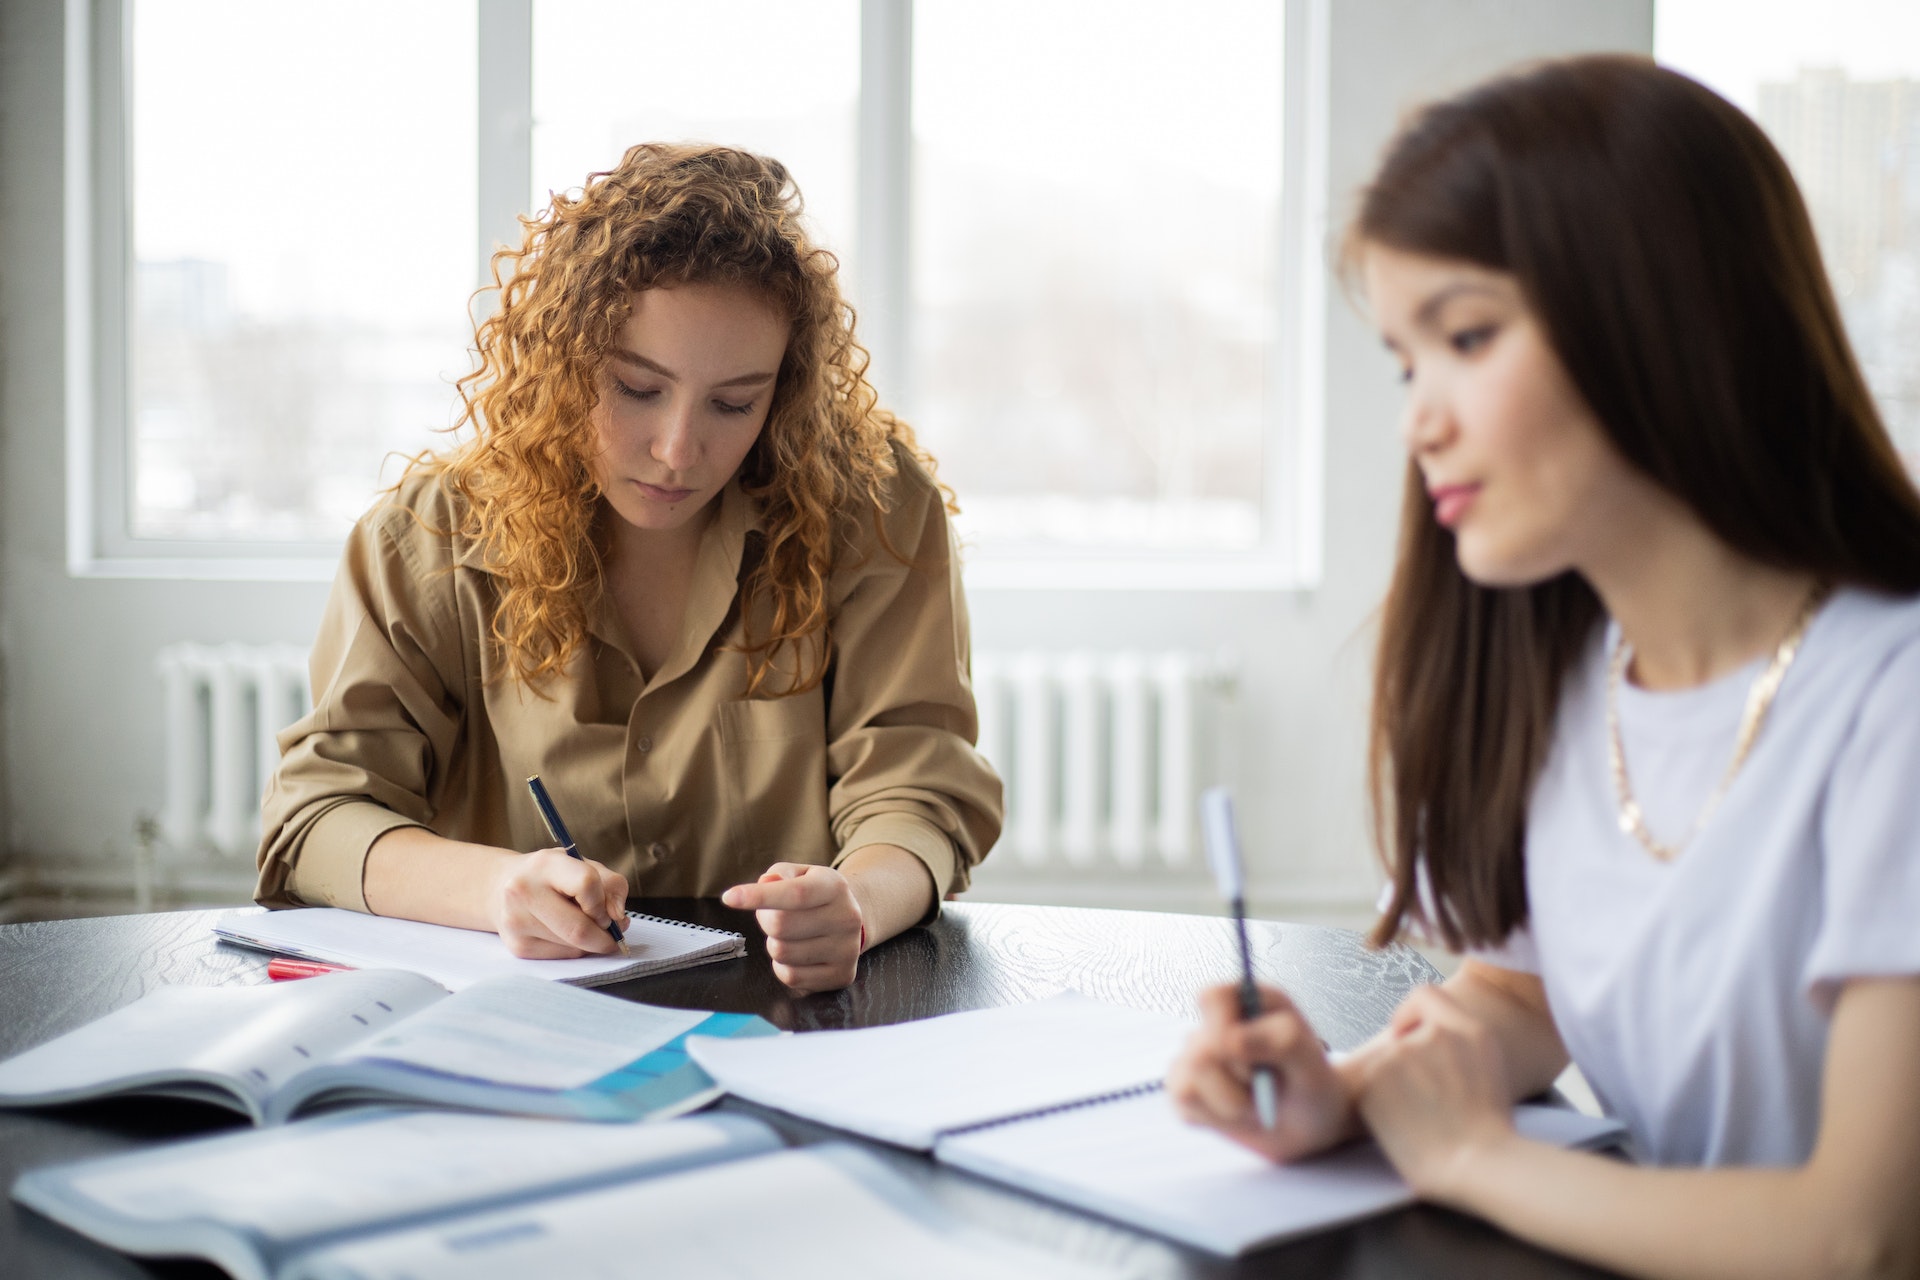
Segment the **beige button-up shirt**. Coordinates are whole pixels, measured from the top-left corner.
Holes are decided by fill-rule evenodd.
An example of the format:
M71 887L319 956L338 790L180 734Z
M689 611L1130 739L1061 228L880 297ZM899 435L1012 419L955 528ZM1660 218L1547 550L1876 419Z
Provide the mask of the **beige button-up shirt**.
M531 687L514 678L489 633L497 591L477 546L455 533L462 513L435 477L417 477L360 521L350 535L310 661L315 710L279 736L282 760L266 791L256 899L267 905L334 905L366 911L361 879L369 846L390 828L417 824L449 838L526 851L551 846L524 780L540 774L583 854L624 874L636 896L714 896L780 860L835 865L863 845L896 844L925 861L940 896L960 890L1001 829L1001 783L973 746L978 728L969 679L968 626L960 575L940 492L903 448L884 523L889 541L911 565L880 547L868 519L828 582L834 659L825 683L797 696L747 698L738 587L764 543L756 504L733 483L703 535L680 643L658 672L644 682L610 598L601 601L583 645L561 675Z

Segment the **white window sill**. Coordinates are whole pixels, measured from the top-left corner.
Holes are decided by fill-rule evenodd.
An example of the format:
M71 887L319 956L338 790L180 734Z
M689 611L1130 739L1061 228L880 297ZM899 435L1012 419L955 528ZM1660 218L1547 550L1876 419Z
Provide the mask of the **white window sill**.
M963 548L963 578L969 591L1291 591L1315 585L1281 558L1251 554L1095 553L1073 555L1038 551L997 553L978 548Z
M275 556L253 555L246 556L81 558L69 561L69 576L80 579L109 580L242 581L267 582L331 582L338 567L338 555L322 558L304 555Z

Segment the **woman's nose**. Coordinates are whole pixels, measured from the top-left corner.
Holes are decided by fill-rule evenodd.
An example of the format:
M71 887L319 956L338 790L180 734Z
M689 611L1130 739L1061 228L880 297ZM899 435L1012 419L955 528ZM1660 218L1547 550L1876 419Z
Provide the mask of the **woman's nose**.
M1417 456L1444 446L1452 438L1455 424L1449 407L1434 387L1420 383L1417 379L1410 385L1401 420L1401 436L1409 454Z
M678 404L672 407L653 443L652 454L657 461L674 471L684 470L695 461L697 454L697 441L694 431L692 406Z

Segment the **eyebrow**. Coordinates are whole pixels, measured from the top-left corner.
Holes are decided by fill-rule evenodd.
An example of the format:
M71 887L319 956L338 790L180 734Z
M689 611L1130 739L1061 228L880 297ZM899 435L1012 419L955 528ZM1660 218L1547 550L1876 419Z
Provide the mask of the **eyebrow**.
M638 353L622 348L615 348L611 353L615 359L646 369L673 382L680 381L679 375L656 362ZM776 378L776 374L772 372L742 374L713 384L715 388L726 388L756 386L771 382Z
M1493 285L1471 280L1455 281L1444 286L1428 297L1415 312L1415 322L1424 327L1430 327L1434 322L1439 311L1450 301L1463 294L1482 294L1503 300L1505 295Z

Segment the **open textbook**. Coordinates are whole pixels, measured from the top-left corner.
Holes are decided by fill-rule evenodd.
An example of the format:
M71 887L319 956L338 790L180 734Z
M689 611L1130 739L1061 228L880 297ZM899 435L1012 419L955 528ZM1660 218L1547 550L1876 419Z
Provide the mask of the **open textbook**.
M1008 1275L1084 1280L1096 1273L999 1240L957 1222L876 1157L841 1143L784 1151L771 1128L742 1116L697 1117L644 1126L584 1126L509 1117L367 1111L34 1170L15 1183L14 1199L105 1245L142 1256L203 1256L242 1280L516 1280L530 1276L779 1277L783 1280L842 1280L849 1275L912 1274L932 1280Z
M629 912L624 936L632 955L587 956L571 959L526 959L514 956L496 934L333 908L301 908L267 912L238 912L222 917L213 930L219 938L242 946L358 968L405 969L421 973L452 991L485 978L515 974L580 986L600 986L745 955L745 938L735 932Z
M775 1034L776 1029L758 1017L654 1007L518 975L486 979L451 995L424 976L395 970L360 970L277 984L245 987L167 986L76 1030L0 1063L0 1106L50 1105L119 1094L158 1094L207 1101L245 1113L258 1124L276 1124L303 1112L381 1101L596 1120L633 1120L693 1109L718 1095L711 1080L685 1056L684 1039L690 1032L723 1038Z
M1222 1255L1232 1255L1412 1203L1414 1197L1373 1143L1356 1143L1304 1162L1278 1167L1213 1132L1184 1124L1160 1087L1167 1068L1192 1028L1178 1020L1067 995L1031 1004L957 1014L893 1026L741 1041L692 1040L689 1052L725 1088L735 1095L837 1128L930 1153L943 1163ZM1622 1126L1559 1108L1521 1106L1514 1119L1524 1135L1565 1146L1601 1146L1618 1139Z

